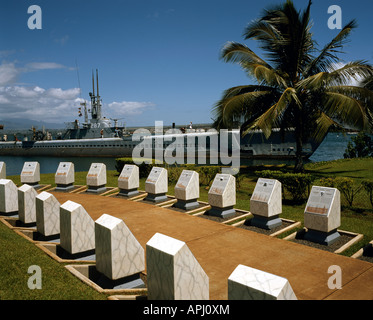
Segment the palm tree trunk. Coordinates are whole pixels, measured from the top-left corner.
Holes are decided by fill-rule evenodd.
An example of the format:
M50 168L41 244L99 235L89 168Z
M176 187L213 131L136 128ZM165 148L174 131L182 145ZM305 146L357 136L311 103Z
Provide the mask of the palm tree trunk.
M297 111L297 116L298 124L295 129L296 147L296 159L295 163L294 172L300 173L299 172L304 172L303 160L302 156L303 146L303 117L302 110Z
M301 130L299 130L300 132L298 133L296 133L296 160L294 170L294 172L302 172L304 171L303 160L302 155L303 143L302 139Z

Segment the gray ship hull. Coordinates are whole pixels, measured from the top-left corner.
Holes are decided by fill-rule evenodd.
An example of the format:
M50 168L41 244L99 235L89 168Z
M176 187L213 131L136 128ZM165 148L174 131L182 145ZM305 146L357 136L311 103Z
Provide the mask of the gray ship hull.
M21 156L47 156L60 157L64 156L75 157L89 156L112 157L122 157L131 155L131 151L129 148L125 148L123 139L119 138L104 138L100 139L78 139L60 140L44 141L0 142L0 155Z
M86 156L113 157L132 157L134 148L143 140L133 141L131 137L124 137L122 138L71 139L63 140L37 141L16 141L0 142L0 155L9 156L25 156L82 157ZM296 147L294 137L289 133L283 140L278 132L274 132L269 139L265 139L261 133L257 132L246 136L239 143L240 157L250 159L294 159ZM160 137L165 140L160 144L155 141L154 137L161 138L158 136L153 136L147 137L143 142L144 149L152 149L152 157L161 148L163 153L167 148L171 148L172 137L181 136L184 142L176 145L177 148L183 148L186 158L188 150L191 134L183 134L181 135L167 135ZM207 144L197 142L200 137L210 137L218 134L204 133L195 133L194 136L196 142L194 146L196 157L199 152L204 152L208 158L210 151L209 139L207 139ZM304 144L304 158L309 158L320 144L310 142ZM229 145L233 146L230 140Z

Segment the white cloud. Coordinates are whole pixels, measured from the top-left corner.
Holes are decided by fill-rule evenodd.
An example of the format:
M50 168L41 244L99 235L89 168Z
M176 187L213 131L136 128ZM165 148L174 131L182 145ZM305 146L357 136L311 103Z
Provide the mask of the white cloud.
M29 63L22 67L18 67L14 62L3 62L0 66L0 86L4 86L13 84L17 81L19 76L23 73L28 72L34 72L42 70L47 70L68 68L60 64L53 62L35 62ZM67 69L71 70L74 68L69 68Z
M9 103L10 102L5 96L1 95L0 96L0 105L3 104Z
M8 84L13 83L15 82L20 72L20 70L16 68L15 64L13 63L4 63L0 65L0 86Z
M35 72L41 70L67 68L62 65L54 62L35 62L26 64L24 67L18 67L13 63L4 63L0 64L0 117L4 119L26 119L58 123L63 127L65 122L71 122L78 118L78 109L83 99L79 98L80 92L80 88L71 88L67 89L57 88L43 88L39 86L27 86L16 84L17 79L22 72ZM139 116L148 109L155 106L152 102L121 101L104 104L102 114L108 118L127 118L133 116Z
M30 88L18 86L13 86L15 87L7 87L6 90L7 94L11 96L12 97L29 99L30 98L37 98L40 93L40 89L42 89L38 87Z
M0 87L0 113L3 118L15 118L39 120L50 122L57 122L63 124L64 121L73 121L77 117L79 102L76 101L79 94L79 89L76 88L65 90L58 88L54 88L46 90L37 86L33 87L13 86L9 86L5 87Z
M141 102L127 101L124 101L120 102L113 102L108 104L108 109L111 114L115 114L119 116L128 116L139 115L143 113L147 109L155 106L153 103L149 102Z
M51 62L34 62L32 63L26 64L26 68L30 71L40 70L55 69L65 68L66 67L62 65L57 63Z
M71 89L63 90L60 88L51 88L46 91L46 96L57 99L65 99L70 100L74 99L78 96L80 92L79 88L75 88Z
M78 97L80 92L79 88L73 88L64 90L60 88L54 88L46 89L36 86L32 87L18 86L4 86L0 88L0 113L2 118L9 119L26 119L50 122L55 123L60 123L63 128L65 122L71 122L78 118L78 109L84 100ZM150 102L130 102L124 101L122 102L113 102L108 104L104 104L102 114L108 118L115 118L119 119L126 118L133 116L139 116L149 108L155 105ZM89 103L86 107L90 108Z

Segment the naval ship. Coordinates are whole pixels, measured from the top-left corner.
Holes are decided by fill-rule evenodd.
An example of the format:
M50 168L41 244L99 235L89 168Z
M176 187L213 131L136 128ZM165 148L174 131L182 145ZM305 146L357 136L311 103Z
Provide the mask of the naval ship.
M102 115L102 101L99 93L98 72L96 69L96 85L92 74L92 90L89 94L90 98L90 109L88 109L87 102L83 102L78 109L79 116L85 118L81 124L78 120L66 124L66 130L52 139L50 134L43 134L34 130L31 136L20 141L17 137L10 137L0 142L0 155L15 156L32 156L77 157L88 156L111 157L132 157L134 149L141 143L143 154L150 150L153 158L157 154L171 150L175 154L180 150L186 159L190 147L195 148L196 157L200 152L207 156L220 151L220 145L212 142L220 135L216 130L198 129L193 129L192 126L183 130L176 129L174 123L171 129L157 133L144 129L129 133L124 126L118 126L118 119L108 119ZM232 153L232 149L239 150L240 158L279 159L295 159L296 144L294 136L290 130L282 136L278 129L274 129L270 137L266 139L260 129L256 130L240 138L239 129L228 131L228 151ZM309 158L320 144L312 141L304 144L303 151L304 158Z

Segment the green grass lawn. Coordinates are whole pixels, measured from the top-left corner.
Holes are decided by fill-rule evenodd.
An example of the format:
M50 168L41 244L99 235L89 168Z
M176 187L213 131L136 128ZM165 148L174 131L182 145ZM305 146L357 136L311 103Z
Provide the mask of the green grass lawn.
M348 177L360 180L365 179L369 179L373 180L373 158L357 158L355 159L343 159L325 162L311 163L305 166L306 170L320 177L335 176L339 176Z
M106 299L106 295L99 293L83 283L64 268L64 264L59 263L48 256L38 248L34 244L20 236L2 223L0 225L0 300L20 300L24 299L31 300L53 300L51 299L66 300L87 299L91 300ZM28 284L29 277L33 276L33 272L28 273L29 267L35 265L41 267L41 289L29 289Z
M99 293L83 283L72 275L59 263L50 258L30 242L20 236L0 222L0 299L67 299L71 300L78 299L106 299L107 295ZM364 239L342 254L349 256L373 239L373 211L367 195L362 191L354 202L353 208L346 206L346 202L342 199L341 225L339 229L364 234ZM305 168L307 172L312 174L317 178L312 185L319 185L320 178L336 176L349 177L354 179L356 184L360 183L363 179L373 179L373 158L353 159L307 164ZM263 168L246 168L243 172L243 177L237 192L237 208L250 211L250 198L258 178L255 174L255 170L268 169L286 169L286 166L267 166ZM305 203L297 204L292 203L288 194L284 194L287 200L283 202L283 212L280 217L303 222L303 216ZM40 266L42 271L42 290L28 288L27 282L31 274L26 273L31 265ZM115 171L107 171L107 186L116 187L119 174ZM75 185L86 185L86 172L75 172ZM41 174L41 183L54 185L54 174ZM209 186L200 186L200 201L207 201ZM169 194L173 196L175 183L169 183ZM18 186L20 182L19 176L12 176L7 178L11 178ZM141 178L140 183L140 189L145 190L145 178Z

